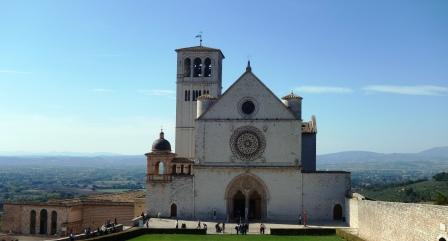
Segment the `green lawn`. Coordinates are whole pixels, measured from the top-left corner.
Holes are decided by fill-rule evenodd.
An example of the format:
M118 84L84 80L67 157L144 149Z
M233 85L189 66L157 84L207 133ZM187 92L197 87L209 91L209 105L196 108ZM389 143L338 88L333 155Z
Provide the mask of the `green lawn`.
M127 241L191 241L200 241L204 240L209 241L263 241L312 241L342 241L344 240L335 235L333 236L287 236L265 235L198 235L176 234L147 234Z

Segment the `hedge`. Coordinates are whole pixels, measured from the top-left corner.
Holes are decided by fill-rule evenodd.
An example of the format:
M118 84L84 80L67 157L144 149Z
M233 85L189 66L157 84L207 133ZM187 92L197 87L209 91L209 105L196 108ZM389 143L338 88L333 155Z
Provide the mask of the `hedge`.
M335 229L323 228L313 228L293 229L285 229L271 228L270 231L271 231L271 235L332 235L336 234L336 230Z
M205 235L207 230L201 229L174 229L152 228L132 228L125 231L96 237L84 240L87 241L121 241L130 239L146 234L190 234Z
M346 231L342 229L336 229L336 235L337 235L342 238L348 241L365 241L365 240L357 236Z

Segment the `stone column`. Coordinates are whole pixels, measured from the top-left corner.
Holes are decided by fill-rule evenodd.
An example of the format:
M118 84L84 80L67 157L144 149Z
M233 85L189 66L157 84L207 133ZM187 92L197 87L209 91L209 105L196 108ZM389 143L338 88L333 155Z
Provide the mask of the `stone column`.
M250 190L246 189L244 190L245 202L245 214L244 212L245 221L248 222L249 214L250 197L249 192L250 194Z

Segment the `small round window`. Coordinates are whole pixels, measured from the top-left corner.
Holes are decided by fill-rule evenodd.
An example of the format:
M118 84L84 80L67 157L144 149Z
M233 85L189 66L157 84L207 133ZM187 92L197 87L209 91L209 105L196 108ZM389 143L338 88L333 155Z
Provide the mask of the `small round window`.
M243 113L247 115L251 115L255 110L255 104L250 100L246 100L246 102L245 100L241 106L241 109Z

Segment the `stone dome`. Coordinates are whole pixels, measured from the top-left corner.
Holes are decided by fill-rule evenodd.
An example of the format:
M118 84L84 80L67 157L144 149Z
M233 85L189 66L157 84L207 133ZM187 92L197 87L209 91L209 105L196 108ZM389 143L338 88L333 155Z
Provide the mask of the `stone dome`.
M303 98L297 95L295 95L291 90L291 93L281 98L284 100L288 100L299 99L299 100Z
M170 142L165 139L164 138L164 133L162 130L160 133L160 138L154 141L152 145L152 151L153 151L162 152L160 151L167 152L171 152L171 147Z

